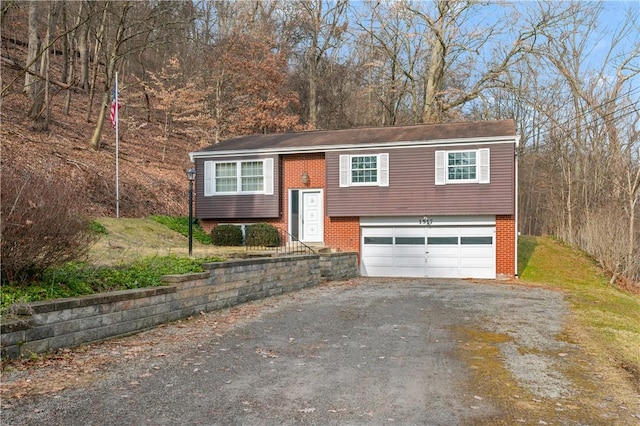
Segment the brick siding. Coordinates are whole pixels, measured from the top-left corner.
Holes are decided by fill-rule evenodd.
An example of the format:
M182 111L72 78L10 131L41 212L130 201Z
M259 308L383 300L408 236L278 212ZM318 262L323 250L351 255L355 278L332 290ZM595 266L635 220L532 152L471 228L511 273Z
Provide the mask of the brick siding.
M512 215L498 215L496 218L496 276L499 278L512 278L516 276L515 263L515 217Z

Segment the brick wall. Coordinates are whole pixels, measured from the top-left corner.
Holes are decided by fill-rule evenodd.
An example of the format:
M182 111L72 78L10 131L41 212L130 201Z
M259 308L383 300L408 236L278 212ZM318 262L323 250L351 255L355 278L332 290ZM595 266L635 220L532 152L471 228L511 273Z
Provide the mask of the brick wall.
M318 284L323 279L345 279L359 275L356 253L341 253L317 255L276 257L231 261L204 265L209 272L162 277L165 286L152 288L121 291L75 298L30 303L16 307L13 317L2 318L0 341L1 358L16 358L142 331L163 323L198 314L277 294L289 292Z
M342 251L352 251L360 253L360 224L359 217L325 217L325 244L330 247L338 249Z
M496 215L496 274L497 278L512 278L516 276L515 263L515 217L512 215Z

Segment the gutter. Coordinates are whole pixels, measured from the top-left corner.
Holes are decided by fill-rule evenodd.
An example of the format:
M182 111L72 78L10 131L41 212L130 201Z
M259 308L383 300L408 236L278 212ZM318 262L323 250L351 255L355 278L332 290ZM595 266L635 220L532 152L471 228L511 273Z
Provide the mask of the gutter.
M336 151L350 151L380 149L396 149L400 148L433 147L445 146L457 144L478 145L501 143L514 143L518 145L519 136L497 136L478 138L465 138L445 139L425 141L404 141L380 143L328 145L287 147L279 148L264 148L233 150L218 150L189 152L189 156L192 163L197 158L221 157L234 156L251 156L269 154L273 155L280 154L295 154Z

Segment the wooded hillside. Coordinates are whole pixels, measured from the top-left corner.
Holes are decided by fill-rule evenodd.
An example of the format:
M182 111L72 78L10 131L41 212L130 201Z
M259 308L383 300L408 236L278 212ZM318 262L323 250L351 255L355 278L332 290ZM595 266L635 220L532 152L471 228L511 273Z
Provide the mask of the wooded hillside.
M610 273L640 282L640 29L637 2L546 2L485 3L459 0L360 2L316 0L222 1L2 1L2 85L1 90L2 186L27 187L30 174L58 181L75 190L74 203L90 216L115 215L115 133L109 123L109 107L117 71L119 77L120 109L120 171L121 215L186 214L188 152L229 137L245 134L316 129L513 118L522 137L520 152L520 232L527 234L552 234L588 250Z

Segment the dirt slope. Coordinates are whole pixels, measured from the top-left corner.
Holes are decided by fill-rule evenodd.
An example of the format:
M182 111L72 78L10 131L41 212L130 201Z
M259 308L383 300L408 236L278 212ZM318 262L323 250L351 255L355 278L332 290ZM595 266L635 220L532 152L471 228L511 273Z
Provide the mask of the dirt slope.
M102 94L97 94L92 107L91 122L87 122L86 115L89 108L89 94L82 91L72 92L69 114L64 113L65 90L52 86L50 95L52 104L50 125L47 130L41 130L42 125L27 117L31 101L22 92L23 77L20 72L2 65L3 96L0 100L0 122L1 164L3 177L12 176L11 170L23 174L40 174L69 185L77 191L77 203L90 217L115 216L115 133L106 117L100 147L97 151L89 147ZM164 141L161 126L152 113L148 115L133 107L143 94L130 86L126 93L120 93L124 104L121 110L119 149L119 161L120 215L126 217L139 217L151 214L186 214L188 206L188 186L184 171L191 166L187 153L201 148L198 143L176 133ZM21 59L25 54L23 46L13 45L3 38L2 43L3 53Z

